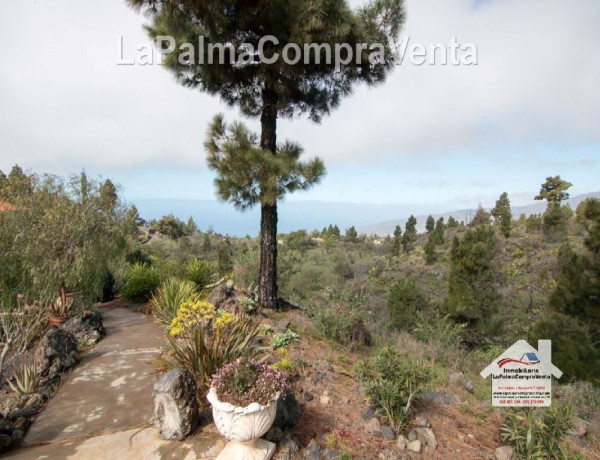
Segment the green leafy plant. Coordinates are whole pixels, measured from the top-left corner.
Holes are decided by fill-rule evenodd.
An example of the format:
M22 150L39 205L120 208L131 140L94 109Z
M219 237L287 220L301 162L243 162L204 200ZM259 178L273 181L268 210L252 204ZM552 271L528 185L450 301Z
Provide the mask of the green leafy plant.
M533 408L511 409L504 414L504 422L501 428L501 438L513 447L518 458L525 460L567 460L572 458L567 448L567 435L571 427L570 418L570 408L566 405L554 405L542 411Z
M205 290L208 285L209 285L214 273L214 267L209 263L199 259L194 259L189 261L186 268L186 277L196 285L198 291L201 292Z
M294 365L292 361L289 357L286 356L272 366L281 371L290 372L294 371Z
M297 342L300 340L300 336L296 333L290 330L286 330L285 332L278 333L274 335L270 344L273 349L288 348L293 342Z
M243 305L248 313L252 313L256 312L257 308L258 307L256 301L252 298L248 297L241 300L240 299L240 304Z
M14 383L10 380L8 380L9 387L20 397L34 393L40 382L40 377L37 371L35 362L31 363L26 363L22 365L20 369L16 370L13 375Z
M384 414L391 425L398 431L404 427L411 411L415 396L425 389L426 385L431 381L432 376L431 367L420 360L408 360L391 347L382 347L372 359L360 361L355 368L355 372L360 380L366 395L372 402L380 413Z
M203 397L209 386L211 376L222 366L239 358L251 359L257 357L261 350L253 343L260 330L258 324L253 318L243 315L236 315L226 312L216 311L213 305L205 301L198 302L187 302L181 305L176 316L172 322L168 338L171 354L178 365L187 369L195 377L198 387L198 396Z
M153 309L156 316L164 325L169 326L173 320L177 316L177 312L181 304L190 301L194 302L200 300L200 296L194 283L188 280L183 280L176 278L169 278L161 284L158 290L152 297L150 304Z
M121 296L126 300L134 302L146 302L151 298L154 292L159 286L160 282L160 278L157 272L152 268L138 263L134 265L128 270L126 283Z

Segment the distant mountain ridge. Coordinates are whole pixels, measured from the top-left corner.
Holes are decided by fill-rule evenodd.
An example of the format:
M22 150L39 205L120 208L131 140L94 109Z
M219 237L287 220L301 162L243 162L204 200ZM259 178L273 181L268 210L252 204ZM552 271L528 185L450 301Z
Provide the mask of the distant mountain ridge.
M404 230L408 216L402 219L385 221L370 225L357 227L358 233L374 234L384 236L393 234L395 228L398 224ZM546 201L540 201L528 205L511 207L512 213L514 218L518 218L521 214L529 215L534 214L540 214L544 212L546 208ZM446 222L451 215L457 220L468 223L476 211L475 207L471 209L465 209L436 214L431 214L436 220L443 216ZM573 210L583 201L588 198L600 198L600 192L594 192L575 196L565 202L570 205ZM425 226L428 215L416 215L417 223L417 229L420 233L425 231ZM485 209L489 211L490 207Z

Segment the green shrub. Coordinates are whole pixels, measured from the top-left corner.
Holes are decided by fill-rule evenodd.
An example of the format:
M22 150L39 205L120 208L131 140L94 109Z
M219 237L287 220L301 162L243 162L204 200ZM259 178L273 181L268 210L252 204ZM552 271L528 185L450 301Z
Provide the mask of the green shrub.
M160 283L160 278L158 274L154 269L141 264L135 264L129 269L125 286L122 293L122 296L125 300L133 302L146 302L151 298L154 292L158 287Z
M399 280L390 290L387 302L388 311L390 320L389 324L392 329L403 330L412 330L416 322L417 314L427 306L426 301L421 291L413 279L407 279L405 280Z
M315 325L321 336L325 338L346 346L352 346L357 345L370 346L372 342L371 335L365 324L363 317L364 303L364 299L362 295L328 290L325 293L325 303L321 305L314 305L313 310L315 321Z
M504 423L501 427L501 436L503 440L514 448L517 457L524 460L544 460L548 459L565 460L571 459L567 446L567 434L571 427L570 420L570 410L567 405L555 405L542 410L531 408L509 409L504 416Z
M540 215L532 214L526 220L526 232L529 233L534 233L539 232L542 228L543 224L542 222L542 218Z
M186 278L191 281L196 285L198 292L204 291L211 281L212 277L214 273L214 269L212 265L205 261L198 259L193 259L188 262L187 267L187 274Z
M419 393L423 391L432 379L432 372L430 366L419 360L408 360L396 350L390 347L382 347L372 359L359 362L356 367L355 371L365 391L366 396L371 400L377 410L386 417L389 423L394 427L396 431L400 431L405 425L411 412L414 399Z
M300 336L296 333L290 330L286 330L285 332L281 332L274 335L272 339L270 344L273 349L288 348L291 344L295 342L299 342Z
M173 320L177 316L177 312L181 304L190 301L194 302L200 300L200 296L194 283L188 280L183 280L176 278L169 278L161 284L155 295L153 295L150 303L156 316L165 326L169 326Z
M416 314L415 329L415 336L420 340L424 342L438 342L445 346L455 346L461 342L462 336L465 326L464 324L458 324L451 320L448 315L442 316L435 314L430 314L426 315L421 313Z

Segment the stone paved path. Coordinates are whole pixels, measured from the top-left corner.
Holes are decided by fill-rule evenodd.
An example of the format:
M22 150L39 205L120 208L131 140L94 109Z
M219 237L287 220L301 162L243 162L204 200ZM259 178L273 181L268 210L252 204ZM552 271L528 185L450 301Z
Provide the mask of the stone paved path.
M181 443L171 443L160 440L156 430L150 426L153 408L152 387L157 378L155 371L156 358L160 355L162 330L148 318L114 302L102 308L107 336L83 357L34 423L25 438L25 447L13 453L7 458L18 459L144 459L183 458L191 460L198 458L212 459L223 448L223 442L214 434L198 434Z

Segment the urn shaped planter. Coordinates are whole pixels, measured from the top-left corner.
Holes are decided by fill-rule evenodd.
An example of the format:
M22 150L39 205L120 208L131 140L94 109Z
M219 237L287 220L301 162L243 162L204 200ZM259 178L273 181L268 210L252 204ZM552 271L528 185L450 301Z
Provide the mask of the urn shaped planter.
M267 433L274 421L276 414L278 394L266 407L255 402L245 407L238 407L226 402L220 401L214 388L210 388L207 398L212 406L213 419L220 433L230 441L218 456L217 460L270 460L275 452L275 444L259 438Z

